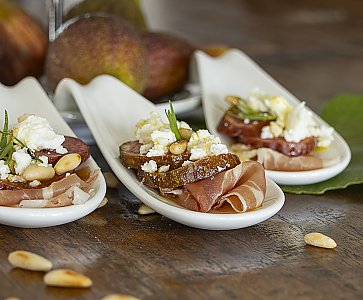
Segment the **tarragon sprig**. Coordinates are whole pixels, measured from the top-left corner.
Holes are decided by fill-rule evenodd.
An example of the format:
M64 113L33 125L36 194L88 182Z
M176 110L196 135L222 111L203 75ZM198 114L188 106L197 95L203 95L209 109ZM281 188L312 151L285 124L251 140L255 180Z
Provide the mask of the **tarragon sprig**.
M168 119L171 131L173 132L177 140L178 141L182 140L182 138L177 125L177 121L176 117L172 104L172 103L169 99L170 110L165 110L166 115Z
M0 158L1 160L5 160L5 164L10 165L11 165L12 161L12 156L14 152L14 141L15 141L23 147L27 146L21 141L14 136L12 131L9 130L9 125L8 114L6 110L5 109L5 113L3 130L0 130L1 135L0 144Z
M266 112L262 112L254 110L251 108L246 100L242 98L234 96L226 96L225 101L231 105L231 108L226 113L236 118L243 120L248 119L252 121L254 120L259 121L268 121L275 120L276 116L270 113Z

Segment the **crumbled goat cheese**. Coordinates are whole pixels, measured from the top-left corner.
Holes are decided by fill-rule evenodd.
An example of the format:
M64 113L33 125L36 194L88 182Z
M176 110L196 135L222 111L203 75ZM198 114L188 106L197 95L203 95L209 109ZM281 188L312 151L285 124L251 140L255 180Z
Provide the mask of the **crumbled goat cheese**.
M157 163L153 160L148 161L150 162L145 162L141 167L142 170L149 173L153 173L157 171L158 170Z
M50 166L49 162L48 161L48 157L46 156L40 156L37 158L41 160L41 163L36 164L39 166L43 166L45 167Z
M27 153L25 148L18 150L17 151L13 153L12 158L13 159L15 163L14 165L15 173L19 175L21 175L24 171L31 163L32 159L30 155Z
M7 164L6 165L4 160L0 160L0 179L3 180L7 179L8 176L10 172L9 166Z
M199 130L192 134L187 147L189 152L191 153L190 160L197 160L203 158L207 156L228 153L227 145L222 144L219 138L214 136L210 134L208 130Z
M313 118L313 113L305 108L305 102L301 102L300 104L296 106L290 114L287 120L284 134L284 138L289 142L298 142L308 137L313 136L318 137L318 146L324 147L328 147L331 143L333 139L332 134L334 130L330 127L320 126L319 127Z
M165 172L169 171L170 167L170 165L162 165L164 166L160 166L158 170L158 172Z
M140 154L144 155L145 154L153 147L153 144L144 144L146 145L141 145L140 150Z
M164 123L159 114L155 112L152 112L149 118L145 120L140 121L136 126L136 137L139 141L140 143L145 145L148 144L152 144L151 135L155 130L159 130L163 128L168 130L168 124Z
M257 111L268 111L276 116L276 120L269 123L269 125L263 127L261 133L261 138L267 139L271 138L282 137L289 142L299 142L308 137L313 136L318 138L318 146L323 147L328 147L331 143L333 139L333 128L324 126L318 126L313 118L313 114L305 106L305 102L301 102L298 106L292 107L284 97L280 96L271 96L255 88L246 99L251 108Z
M63 154L68 152L62 145L65 139L63 135L56 134L48 121L44 118L38 116L32 115L28 115L23 118L19 118L20 122L14 126L13 130L14 136L25 144L29 148L34 150L49 149L55 150L58 154L59 153Z
M184 121L180 121L180 123L178 120L177 126L178 124L178 128L183 129L187 129L191 130L192 129L189 125L189 124Z
M162 130L164 131L159 130L155 130L151 135L151 139L153 143L154 146L148 151L146 155L149 157L154 156L164 155L169 152L168 146L172 143L176 141L176 138L174 133L170 130Z
M34 180L30 182L29 181L29 186L34 187L36 187L40 185L42 183L38 180Z
M27 181L22 177L23 176L10 174L8 176L8 180L11 182L17 183L17 182L19 183L23 183Z

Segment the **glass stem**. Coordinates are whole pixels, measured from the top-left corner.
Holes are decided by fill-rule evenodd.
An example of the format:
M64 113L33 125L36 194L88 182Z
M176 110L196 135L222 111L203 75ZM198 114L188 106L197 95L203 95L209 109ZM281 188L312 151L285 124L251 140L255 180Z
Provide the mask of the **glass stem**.
M48 37L51 42L55 40L57 36L57 31L62 25L63 5L63 0L48 0L48 30Z

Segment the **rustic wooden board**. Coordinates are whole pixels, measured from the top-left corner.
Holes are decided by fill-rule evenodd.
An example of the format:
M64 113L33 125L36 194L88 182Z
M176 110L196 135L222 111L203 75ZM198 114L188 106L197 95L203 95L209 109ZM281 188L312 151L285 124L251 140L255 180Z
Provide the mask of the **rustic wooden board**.
M221 232L197 230L178 224L159 215L139 216L136 211L141 203L120 184L119 190L108 190L109 203L83 219L63 226L41 229L18 229L0 225L0 298L15 296L21 299L99 299L108 294L116 292L134 295L144 299L363 299L363 294L363 225L362 185L327 193L321 196L287 195L286 204L278 214L264 223L245 229ZM271 1L205 0L155 0L153 11L161 11L164 28L190 39L198 45L220 43L240 48L248 53L280 82L314 109L319 110L328 98L342 91L363 93L363 4L358 1L320 1L306 0L288 6L286 1ZM42 280L43 273L13 269L7 261L7 255L15 249L30 250L52 259L55 267L68 267L90 276L95 286L86 290L45 287ZM304 245L303 235L313 231L322 232L334 238L339 246L334 251ZM108 170L99 152L94 146L92 155Z

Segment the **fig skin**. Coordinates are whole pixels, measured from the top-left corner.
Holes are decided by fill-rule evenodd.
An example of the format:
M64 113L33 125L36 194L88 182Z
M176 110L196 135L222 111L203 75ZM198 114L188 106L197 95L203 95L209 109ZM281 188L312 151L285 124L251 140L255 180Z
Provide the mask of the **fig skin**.
M84 0L70 9L64 18L66 20L68 20L81 15L87 14L98 13L100 12L114 15L123 19L131 24L136 28L142 31L147 29L147 25L140 5L140 1L138 0Z
M148 67L149 68L147 84L143 94L147 98L152 101L158 100L160 97L178 92L183 89L189 78L189 67L191 58L194 51L195 47L185 40L175 36L166 33L156 32L143 32L141 35L145 45L147 53Z
M82 84L86 84L98 75L105 74L112 75L133 89L138 92L142 92L145 86L147 77L147 65L146 61L145 48L137 31L129 24L125 21L117 17L102 15L82 16L76 21L67 27L57 38L54 42L50 43L46 60L45 70L48 86L53 91L61 79L66 78L71 78Z
M47 35L39 23L18 6L7 1L0 1L0 82L6 85L13 85L22 79L27 76L33 76L37 77L42 74L48 41Z

